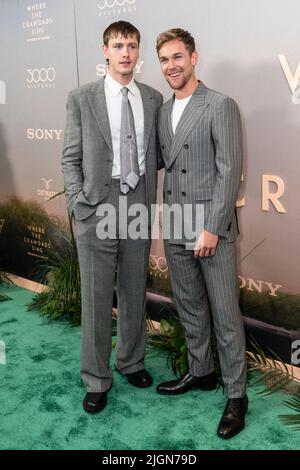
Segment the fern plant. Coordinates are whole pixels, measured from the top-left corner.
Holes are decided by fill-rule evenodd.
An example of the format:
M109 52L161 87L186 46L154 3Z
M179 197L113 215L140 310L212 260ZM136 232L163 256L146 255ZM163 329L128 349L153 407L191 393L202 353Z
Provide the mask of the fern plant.
M65 233L63 236L63 243L58 246L53 246L49 253L48 260L41 265L40 276L46 278L45 287L43 291L35 296L29 305L27 310L37 309L44 315L51 319L65 318L70 320L71 325L79 325L81 316L80 281L80 275L78 259L73 235Z
M279 417L281 421L284 425L291 426L292 426L294 431L300 431L300 392L299 390L299 395L295 396L289 400L283 402L286 406L296 412L298 414L294 414L280 415Z
M259 394L268 395L273 393L289 385L295 379L293 374L289 370L286 364L282 362L278 355L271 350L269 350L271 357L267 357L262 349L253 338L250 342L250 349L247 353L248 369L249 373L255 370L262 373L252 382L252 386L264 385L265 389L259 392Z
M168 365L176 376L182 376L188 369L188 351L186 342L185 331L178 317L177 317L172 313L168 320L161 320L160 325L160 331L155 330L150 328L148 331L147 348L147 353L148 357L153 357L162 354L166 357ZM212 332L212 351L214 360L215 370L221 384L221 374L215 335Z
M257 393L261 395L269 395L277 391L282 390L292 395L292 397L288 400L283 402L284 405L296 412L296 414L279 415L280 420L284 425L292 426L293 430L300 430L300 383L296 381L292 371L291 373L286 365L273 351L269 350L269 351L273 358L267 358L261 347L253 340L251 342L251 351L247 353L250 372L254 370L261 373L259 377L252 383L252 386L259 385L263 385L264 389Z
M45 279L44 283L45 287L43 291L35 296L26 310L38 309L41 313L51 319L65 318L69 320L71 325L74 326L81 324L81 310L80 273L76 243L73 228L71 216L68 211L69 231L61 230L62 242L56 246L52 245L47 262L42 262L39 274L41 279ZM65 190L51 197L49 201L64 194Z
M168 366L170 365L175 375L179 376L184 374L188 368L188 362L187 349L183 327L176 317L171 317L170 321L162 320L160 323L160 332L154 331L156 330L149 331L147 341L147 356L152 357L163 354L166 357Z

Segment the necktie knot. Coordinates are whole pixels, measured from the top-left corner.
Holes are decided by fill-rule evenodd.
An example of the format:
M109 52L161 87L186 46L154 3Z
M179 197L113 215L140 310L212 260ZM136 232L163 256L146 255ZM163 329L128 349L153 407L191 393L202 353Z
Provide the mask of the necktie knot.
M123 95L124 96L128 96L128 91L129 91L127 87L123 87L121 90L121 91Z

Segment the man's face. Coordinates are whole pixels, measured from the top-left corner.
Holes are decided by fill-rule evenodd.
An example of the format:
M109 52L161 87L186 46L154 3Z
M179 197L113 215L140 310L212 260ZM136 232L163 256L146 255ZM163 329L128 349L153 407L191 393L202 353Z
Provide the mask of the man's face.
M159 51L159 59L162 72L170 86L174 90L182 90L194 76L194 70L198 57L197 52L190 53L182 41L176 39L165 43Z
M133 76L133 72L137 62L139 54L139 45L136 36L129 36L126 38L120 34L117 36L111 37L108 42L108 46L103 45L103 51L105 58L109 60L109 71L111 76L117 81L122 81L126 79L130 80Z

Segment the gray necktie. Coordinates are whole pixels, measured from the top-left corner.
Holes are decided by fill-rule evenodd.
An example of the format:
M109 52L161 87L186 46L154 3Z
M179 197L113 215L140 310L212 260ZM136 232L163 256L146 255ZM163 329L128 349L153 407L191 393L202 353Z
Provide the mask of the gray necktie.
M128 88L124 86L121 90L122 94L121 117L120 149L120 162L121 170L120 189L123 194L127 194L130 188L135 189L138 183L140 174L139 172L138 153L133 112L128 97Z

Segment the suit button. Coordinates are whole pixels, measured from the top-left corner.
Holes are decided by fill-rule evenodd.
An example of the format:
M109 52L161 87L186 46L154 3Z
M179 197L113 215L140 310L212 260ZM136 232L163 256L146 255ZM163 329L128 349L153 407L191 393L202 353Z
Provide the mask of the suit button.
M188 144L184 144L184 147L185 149L189 149L189 145Z
M227 231L230 231L231 229L231 227L232 223L230 222L227 228Z
M182 173L185 174L186 174L186 169L182 169Z
M105 183L105 185L107 188L110 184L109 183Z
M172 193L169 189L167 192L170 196Z
M162 147L163 151L165 148L165 146L163 144Z
M182 196L186 196L186 192L183 191L182 194Z
M169 173L173 172L172 171L170 168L166 171Z

